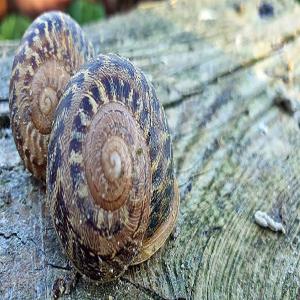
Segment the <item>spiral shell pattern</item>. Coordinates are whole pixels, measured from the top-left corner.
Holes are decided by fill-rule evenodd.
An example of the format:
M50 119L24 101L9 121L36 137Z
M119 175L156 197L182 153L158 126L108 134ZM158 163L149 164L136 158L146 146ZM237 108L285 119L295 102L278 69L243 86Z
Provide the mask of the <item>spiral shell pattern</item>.
M152 237L169 217L175 200L175 181L173 167L173 159L170 135L164 112L151 85L140 70L136 68L127 60L116 55L99 55L76 74L69 82L57 110L49 144L47 178L48 200L51 206L51 212L60 241L68 256L78 270L92 279L103 282L111 280L121 275L134 260L143 246L144 240Z
M9 95L12 130L19 154L23 160L26 167L32 172L34 176L45 181L47 158L47 150L48 142L55 110L62 95L67 82L74 73L78 70L81 65L93 56L93 50L77 23L67 15L60 12L48 12L37 18L26 31L17 50L13 64Z

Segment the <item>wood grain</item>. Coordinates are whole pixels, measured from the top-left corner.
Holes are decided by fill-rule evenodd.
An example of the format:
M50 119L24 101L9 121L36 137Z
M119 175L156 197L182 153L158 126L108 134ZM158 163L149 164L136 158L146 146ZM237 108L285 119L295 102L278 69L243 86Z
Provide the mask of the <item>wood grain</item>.
M274 6L274 16L261 18L258 13L259 1L247 1L240 13L236 6L236 1L224 0L217 1L205 0L197 1L180 0L145 4L129 14L115 17L104 22L92 24L85 28L98 52L115 52L127 57L144 70L156 87L158 96L164 105L173 135L175 162L182 200L180 210L177 238L172 239L149 261L129 269L121 279L114 284L99 286L82 278L69 299L107 299L110 295L115 299L296 299L300 296L300 270L299 265L300 237L299 199L300 143L297 113L274 103L274 98L280 97L285 101L297 101L299 93L300 6L294 1L268 1ZM23 298L49 298L54 279L68 272L69 266L59 246L50 219L43 189L20 165L9 129L1 129L0 149L0 294L3 299ZM283 222L288 233L284 235L260 228L254 222L254 213L258 210L267 211L275 220ZM11 46L3 45L0 50L1 64L1 99L7 99L9 71L12 60Z

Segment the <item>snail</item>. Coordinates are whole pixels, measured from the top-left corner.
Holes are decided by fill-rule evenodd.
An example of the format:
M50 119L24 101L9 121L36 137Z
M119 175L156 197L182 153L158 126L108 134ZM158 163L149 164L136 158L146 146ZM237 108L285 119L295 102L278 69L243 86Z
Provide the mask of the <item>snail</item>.
M143 262L155 253L165 242L171 233L177 218L179 206L179 194L173 167L173 156L171 138L164 110L158 100L153 87L142 72L126 59L116 55L100 55L92 60L70 79L56 111L49 142L47 174L47 195L53 222L60 241L65 252L77 270L91 279L100 282L110 281L122 275L129 266Z
M9 90L9 100L11 124L13 134L18 151L27 169L37 178L44 181L46 175L47 153L49 134L51 131L54 112L62 94L65 86L69 79L79 68L84 63L93 57L93 49L79 26L76 22L64 13L54 11L43 14L34 21L26 31L16 52L13 64Z

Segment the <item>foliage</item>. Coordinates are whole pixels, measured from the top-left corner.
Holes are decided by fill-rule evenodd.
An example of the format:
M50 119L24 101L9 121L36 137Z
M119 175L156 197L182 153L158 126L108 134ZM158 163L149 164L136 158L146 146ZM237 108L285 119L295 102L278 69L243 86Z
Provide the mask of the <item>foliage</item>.
M102 4L98 3L94 3L87 0L75 0L74 2L73 0L67 11L79 24L82 24L97 20L104 18L105 14L104 6Z
M0 25L0 39L17 39L21 38L23 34L29 25L30 25L31 21L30 19L24 16L19 15L15 14L10 14L4 18Z
M71 4L67 10L67 13L71 15L79 24L82 24L101 19L105 17L105 11L104 6L100 3L95 3L88 0L74 0ZM0 40L20 39L23 35L28 26L31 24L32 20L25 16L17 14L9 14L4 18L0 24Z

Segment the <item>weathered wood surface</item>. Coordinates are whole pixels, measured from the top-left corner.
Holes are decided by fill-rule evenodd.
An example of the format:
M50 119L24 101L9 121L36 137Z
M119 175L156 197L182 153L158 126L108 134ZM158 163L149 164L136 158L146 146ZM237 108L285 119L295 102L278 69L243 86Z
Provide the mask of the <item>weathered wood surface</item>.
M67 299L107 299L111 296L116 299L294 299L300 298L300 192L299 188L300 170L300 146L298 109L300 64L300 8L295 1L268 1L274 6L274 16L261 18L258 13L258 1L241 1L242 5L237 5L238 1L214 0L174 1L147 4L130 13L85 28L99 53L116 52L129 58L142 68L153 81L165 108L173 135L175 161L182 199L178 224L179 233L176 239L171 239L153 258L139 266L133 267L116 283L100 286L81 278L78 286ZM68 264L60 248L51 223L43 189L22 167L9 128L0 130L0 299L49 299L54 279L68 272ZM2 127L8 127L7 102L9 72L16 43L11 42L0 47L0 117ZM262 229L255 224L253 216L257 209L266 211L277 220L283 222L287 232L285 236ZM279 92L292 101L294 113L274 104L274 99Z

